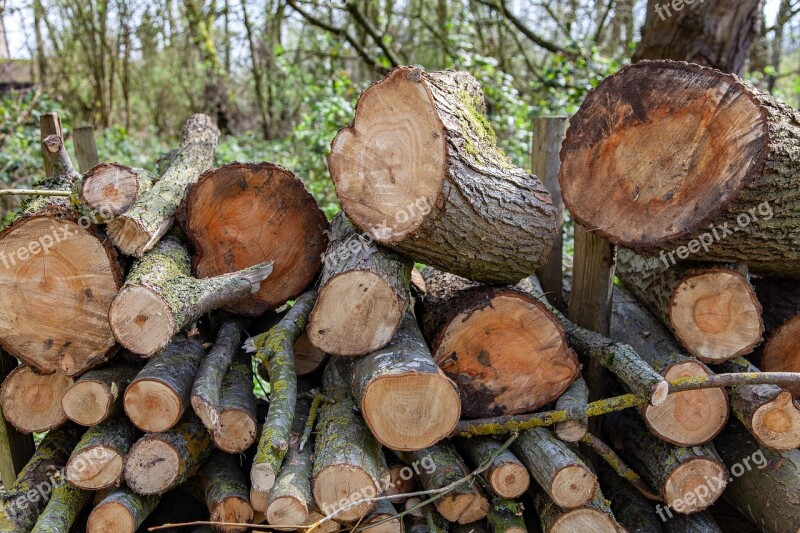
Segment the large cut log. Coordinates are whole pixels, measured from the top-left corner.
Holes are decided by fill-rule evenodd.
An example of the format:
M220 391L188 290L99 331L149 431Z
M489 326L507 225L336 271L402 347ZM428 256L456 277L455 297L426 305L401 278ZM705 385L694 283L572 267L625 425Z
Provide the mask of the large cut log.
M112 355L115 343L107 318L109 305L122 284L122 273L114 247L89 219L79 218L66 197L38 197L27 204L13 222L0 232L0 312L0 343L4 349L41 373L63 372L72 377L102 363ZM43 151L53 171L39 188L67 191L78 176L59 136L45 138Z
M171 342L153 357L149 359L147 364L125 390L124 397L124 409L133 424L144 432L159 432L166 431L175 426L189 407L191 388L199 366L204 355L204 351L200 342L177 334Z
M137 441L132 447L125 460L125 482L134 492L144 495L161 494L177 486L195 474L214 449L212 439L200 420L193 412L189 411L184 416L180 423L168 431L161 433L149 433Z
M86 526L87 533L136 533L147 517L155 508L160 500L160 496L156 495L145 496L139 495L125 488L119 488L106 496L92 511L88 519Z
M171 236L163 239L150 251L133 265L124 286L114 299L108 313L108 319L115 337L124 346L134 353L149 356L165 346L173 335L207 312L239 300L257 292L261 283L269 276L272 270L272 263L262 263L240 271L200 280L190 276L190 261L187 249L179 239Z
M212 436L217 447L228 453L241 453L250 448L257 436L256 409L256 402L253 390L253 380L252 363L250 357L240 353L233 361L221 384L221 399L219 407L219 426L211 429Z
M109 221L115 217L125 213L131 208L138 196L146 190L152 184L150 176L141 169L135 169L116 163L101 163L92 168L73 184L73 204L78 203L83 207L83 211L96 214L101 221Z
M376 496L381 492L381 477L380 446L355 410L355 403L351 396L349 380L351 361L334 357L327 365L323 378L324 394L335 403L324 403L320 408L317 426L316 449L312 475L312 491L315 501L325 515L337 512L336 519L347 522L358 520L373 510L376 504L367 500Z
M254 513L249 501L249 487L241 467L239 457L216 450L205 463L198 473L203 489L204 498L210 514L210 520L214 522L244 524L252 522ZM243 533L248 530L247 526L217 526L217 530L227 533Z
M579 223L616 244L638 250L664 251L662 256L673 265L678 259L686 259L747 264L751 271L783 277L800 275L800 216L797 203L790 201L798 187L797 151L800 123L798 112L730 74L692 64L667 61L643 61L627 67L600 83L587 97L573 119L562 147L560 179L565 205Z
M689 514L706 509L720 497L726 485L728 472L711 445L682 448L665 442L652 435L639 418L619 413L613 413L605 419L605 429L614 448L625 458L632 469L641 475L644 480L660 494L666 506L678 513Z
M800 371L800 284L793 280L757 279L753 281L758 296L764 310L763 318L768 341L761 347L760 361L759 366L765 371L781 371L796 372ZM800 387L791 388L796 397L800 397Z
M289 171L271 163L233 163L205 173L191 187L181 208L179 220L195 251L193 266L195 275L200 278L212 277L240 270L262 262L274 262L273 275L249 298L226 306L239 314L258 315L269 309L274 309L297 297L314 281L321 267L321 256L327 244L325 216L297 177Z
M394 450L412 450L425 448L441 440L451 433L460 418L461 408L458 391L455 385L439 368L433 360L415 318L411 312L407 312L398 332L388 345L353 362L352 387L353 395L371 432L382 445Z
M761 317L761 306L750 283L744 267L729 267L725 265L696 267L680 265L669 266L656 257L643 256L629 250L619 250L617 258L617 274L625 286L639 298L672 332L690 354L707 363L716 363L750 353L760 342L764 329Z
M514 453L507 449L500 452L502 444L499 440L487 437L477 437L469 439L465 439L460 442L459 448L475 469L479 468L488 463L488 467L481 475L495 494L501 498L511 499L520 497L527 491L530 483L530 475L521 461Z
M516 288L480 286L454 275L426 268L423 273L428 291L422 303L421 324L435 361L459 387L463 414L467 419L530 412L558 398L578 376L579 368L577 357L567 343L561 325L543 304L530 295Z
M409 286L413 261L377 245L372 237L359 233L344 213L340 213L332 220L330 230L330 242L325 253L318 300L309 318L308 333L309 340L322 351L334 355L353 356L366 354L382 348L391 341L400 326L410 301ZM353 328L352 323L359 323L359 328Z
M655 370L669 380L711 375L711 371L701 362L684 354L672 335L627 291L621 287L615 287L613 295L611 333L613 339L630 345ZM706 443L719 433L727 421L729 410L728 396L724 388L711 388L670 394L661 406L643 405L640 410L651 431L663 440L681 446L690 446Z
M79 514L90 502L91 492L74 486L68 483L64 483L54 488L51 496L44 510L31 530L31 533L57 533L70 532Z
M133 425L124 416L120 415L111 418L102 423L88 429L73 451L65 469L66 480L77 487L88 490L99 490L118 486L122 478L125 456L139 435Z
M0 387L0 407L6 420L22 433L41 433L59 426L65 422L67 418L62 407L62 399L73 384L73 379L60 372L46 375L38 374L28 366L20 365L8 374Z
M740 423L732 421L714 442L716 449L733 475L723 497L762 530L772 533L797 532L800 528L800 491L797 486L800 478L800 451L794 450L779 452L762 449Z
M536 428L522 432L513 446L515 453L525 464L538 485L545 491L550 499L563 509L577 508L586 505L594 496L599 485L596 476L584 463L581 458L547 429L543 428Z
M189 185L196 182L201 173L211 167L219 136L219 131L209 116L196 114L189 118L183 128L182 145L156 183L143 194L139 195L131 208L108 224L108 233L115 246L127 255L141 257L154 246L165 235L172 224L179 205L185 196Z
M608 504L599 488L595 492L592 499L584 506L568 510L563 510L550 499L546 492L534 483L530 490L535 510L538 515L541 528L545 533L573 533L577 532L608 533L623 533L623 529L618 523Z
M99 424L114 414L121 411L124 391L139 371L135 368L127 365L115 365L109 367L93 370L82 375L67 391L62 399L62 407L67 417L78 424L85 426L91 426Z
M547 191L539 179L514 166L496 144L495 136L485 117L486 107L479 83L469 74L457 71L427 72L412 67L399 67L363 92L358 103L353 124L339 131L331 146L329 166L343 210L358 227L367 232L377 241L428 265L481 282L515 283L544 263L555 237L558 216Z

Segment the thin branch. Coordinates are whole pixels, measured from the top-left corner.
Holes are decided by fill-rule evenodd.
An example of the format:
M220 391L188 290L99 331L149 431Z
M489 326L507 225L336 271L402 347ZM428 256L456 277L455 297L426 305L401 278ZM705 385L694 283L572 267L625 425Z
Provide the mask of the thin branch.
M67 197L71 195L70 191L39 189L0 189L0 197L4 196L23 195L33 195L45 197Z
M401 65L402 63L395 52L385 41L382 35L379 35L377 31L373 25L359 9L355 2L351 1L347 2L346 8L356 22L363 27L366 32L375 42L384 53L386 57L394 67Z
M661 497L653 492L637 473L630 468L605 442L590 433L586 433L581 439L580 442L585 444L593 450L621 477L626 480L639 492L646 498L655 501L663 501Z

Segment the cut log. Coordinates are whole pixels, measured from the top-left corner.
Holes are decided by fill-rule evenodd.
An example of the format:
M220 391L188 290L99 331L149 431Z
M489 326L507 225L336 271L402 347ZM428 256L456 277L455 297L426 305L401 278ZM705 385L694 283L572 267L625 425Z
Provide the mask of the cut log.
M753 282L758 296L764 310L763 318L767 335L767 340L761 349L759 368L765 371L781 371L796 372L800 371L800 316L800 288L795 280L758 279ZM796 397L800 399L800 386L790 389Z
M67 197L39 197L29 202L18 217L0 233L0 260L4 268L0 269L0 343L4 349L41 373L49 374L60 371L74 377L103 362L113 355L115 343L107 318L109 305L122 284L122 272L115 251L104 235L88 220L79 217L70 207ZM68 190L78 175L72 166L61 139L55 135L45 139L43 150L54 171L39 188L54 190Z
M73 384L73 379L60 372L47 375L38 374L28 366L20 365L9 373L0 387L0 407L5 418L9 422L19 431L23 433L41 433L62 425L67 419L62 406L62 400L69 389Z
M215 522L244 524L252 522L254 513L249 501L249 488L241 467L238 456L215 451L205 463L199 472L205 498L205 502L209 510L211 521ZM228 533L243 533L248 530L248 526L217 526L216 530Z
M611 337L615 340L629 344L655 370L669 380L711 375L711 371L701 362L684 354L681 348L669 332L635 299L631 293L620 287L614 287ZM729 410L728 397L724 387L680 392L669 395L664 405L656 406L648 405L640 408L643 417L652 432L665 441L681 446L690 446L706 443L719 433L727 421Z
M323 375L324 394L336 403L324 403L320 408L317 426L316 451L312 474L312 492L315 500L324 514L328 515L337 512L336 517L338 521L353 522L365 516L375 508L375 502L363 501L376 496L381 492L380 446L355 410L355 405L350 392L349 380L351 360L332 358Z
M125 461L125 480L128 488L141 495L162 494L182 483L195 474L214 449L213 441L200 420L193 412L189 411L184 416L180 423L167 432L146 434L133 445Z
M237 313L256 316L277 308L300 295L316 278L322 266L321 258L327 243L325 217L314 199L295 175L286 169L268 162L256 163L232 163L204 173L190 189L180 211L179 220L195 251L193 266L195 275L202 279L241 270L262 262L274 262L274 271L258 292L243 300L230 304L226 308Z
M649 308L672 332L689 353L704 362L714 364L750 353L760 343L764 329L761 317L761 307L744 268L728 267L724 265L699 267L669 266L658 258L639 255L629 250L619 250L617 264L617 274L627 288Z
M732 421L714 442L716 449L733 475L724 495L725 499L763 531L774 533L795 532L800 530L800 491L797 486L800 475L800 451L796 450L778 452L761 449L756 441L738 421Z
M147 517L155 508L160 500L159 495L141 496L125 488L119 488L108 495L94 508L89 516L86 527L86 533L136 533Z
M468 472L462 459L457 453L450 442L443 441L423 450L401 453L399 457L412 466L416 466L415 471L422 486L426 490L430 491L444 488L466 477ZM447 521L468 524L481 520L487 516L489 505L489 499L479 490L477 485L464 481L435 502L435 507Z
M708 445L683 448L664 442L651 434L642 421L637 418L614 412L606 417L604 426L612 445L624 458L633 470L640 474L645 481L660 494L666 505L677 513L689 514L706 509L720 497L725 487L728 473L712 447Z
M469 74L457 71L427 72L412 67L397 67L385 78L365 90L359 99L353 124L339 131L331 146L329 166L343 210L354 223L380 243L392 247L420 262L478 281L490 283L515 283L544 263L556 235L558 216L547 191L538 178L516 167L497 146L494 134L485 117L486 107L479 83Z
M179 205L186 194L187 187L198 180L201 173L211 167L219 136L219 131L209 116L196 114L189 118L184 126L181 147L153 187L137 197L133 205L128 211L111 221L108 226L108 233L115 246L128 256L141 257L154 246L165 235L172 224Z
M485 437L474 437L476 438L461 440L459 448L474 468L480 468L491 460L490 465L481 475L495 494L501 498L509 499L518 498L527 491L530 483L530 475L521 461L510 450L506 449L498 454L498 450L502 447L502 443L496 439Z
M124 286L113 300L108 315L114 335L121 344L136 354L150 356L165 346L173 335L205 313L246 297L258 291L260 285L270 274L273 266L269 263L262 263L241 271L201 280L194 278L190 275L189 255L183 243L175 237L165 237L149 252L133 265Z
M397 511L393 505L386 500L381 500L376 503L376 508L364 521L363 530L372 533L404 533L404 527L402 518L397 517Z
M66 479L72 484L79 488L87 490L99 490L118 486L122 478L125 456L139 436L132 424L124 416L120 415L109 419L102 423L88 429L73 451L65 469Z
M469 419L530 412L558 398L579 374L578 360L564 338L563 328L545 306L523 291L512 288L480 286L453 275L426 268L423 272L428 292L422 304L421 323L423 332L436 362L459 387L463 416Z
M247 355L239 354L233 361L222 383L221 388L222 395L219 414L219 427L211 430L212 436L217 447L228 453L241 453L250 448L257 436L256 409L256 402L253 390L253 384L252 361Z
M121 411L124 391L139 371L135 367L124 365L117 365L90 371L82 375L67 391L62 400L62 407L67 417L78 424L85 426L93 426L99 424L111 416Z
M306 376L313 373L322 368L327 359L327 354L312 344L309 339L305 330L298 338L294 345L295 365L295 372L298 377Z
M692 259L747 264L752 272L785 277L800 274L800 219L795 202L785 202L797 188L796 147L800 132L799 113L730 74L692 64L668 61L643 61L620 70L591 91L572 120L562 149L560 179L565 205L579 223L619 245L638 250L662 250L672 264L691 255Z
M151 186L151 178L141 169L135 169L116 163L101 163L93 167L73 184L73 204L79 203L85 207L84 212L88 212L99 216L100 221L109 221L115 217L124 214L131 208L138 196Z
M204 351L199 341L187 338L182 335L176 335L171 342L152 358L148 362L126 389L124 395L124 408L127 415L136 427L146 432L159 432L166 431L175 426L189 407L191 388L199 366L204 355Z
M583 378L580 375L556 402L556 410L562 410L571 411L573 409L581 413L585 412L589 393L587 385ZM573 443L580 441L588 431L588 417L583 419L569 420L555 424L554 429L555 434L563 441Z
M269 497L269 492L256 490L251 487L250 492L250 504L256 513L262 515L262 524L267 519L263 515L266 511ZM254 517L254 523L258 523L255 519Z
M394 504L403 504L410 498L406 494L413 492L416 485L414 471L407 466L398 463L387 466L388 476L389 482L384 493L385 496L392 496L388 501Z
M520 502L508 499L496 499L492 500L487 518L488 518L491 533L528 533L523 516L524 507Z
M443 439L452 432L460 417L461 409L458 391L455 385L437 366L433 360L414 316L408 311L398 332L388 345L353 362L352 390L365 421L376 439L383 445L394 450L414 450L426 448Z
M89 504L91 497L91 492L76 487L68 483L64 483L54 488L51 496L44 510L30 533L60 533L69 532L83 508Z
M340 213L332 220L330 230L330 242L325 253L318 300L309 318L308 332L309 340L322 351L333 355L350 356L364 355L386 346L392 339L400 326L410 301L409 286L413 261L377 245L371 237L358 232L344 214ZM359 323L359 328L353 328L352 323Z
M595 533L620 533L624 531L617 521L603 496L599 488L585 506L569 510L563 510L556 505L541 488L534 484L530 487L532 497L542 530L547 533L572 533L585 531Z
M83 428L74 424L68 423L61 427L49 432L42 441L31 459L11 486L6 487L0 499L2 503L2 512L0 512L0 531L7 533L26 533L30 531L50 499L53 488L65 482L61 473L74 447L80 439ZM28 495L35 494L35 498Z
M220 425L220 413L221 391L223 380L241 344L245 325L243 320L231 317L224 320L219 327L214 345L202 361L195 377L191 395L191 403L195 412L209 430L217 429Z
M524 463L539 486L543 488L551 500L564 510L583 506L593 498L598 487L597 478L576 453L571 450L567 445L555 437L548 429L536 428L521 433L513 445L514 452Z
M319 533L335 533L340 532L342 528L340 524L333 520L329 520L319 525L318 525L314 531L319 531ZM303 525L310 526L325 518L322 514L312 509L307 522ZM305 531L304 528L298 531Z

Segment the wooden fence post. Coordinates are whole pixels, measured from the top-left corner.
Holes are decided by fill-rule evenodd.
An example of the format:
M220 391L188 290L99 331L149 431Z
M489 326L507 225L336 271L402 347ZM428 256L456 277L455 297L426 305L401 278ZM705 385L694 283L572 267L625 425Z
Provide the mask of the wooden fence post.
M46 113L41 115L40 120L40 138L42 140L51 135L57 135L63 139L62 127L60 118L58 113ZM45 170L45 175L48 176L51 174L50 164L48 162L48 156L47 158L43 152L42 156L44 160Z
M79 170L83 175L99 163L99 158L93 128L91 125L76 128L73 132L73 140L75 148Z

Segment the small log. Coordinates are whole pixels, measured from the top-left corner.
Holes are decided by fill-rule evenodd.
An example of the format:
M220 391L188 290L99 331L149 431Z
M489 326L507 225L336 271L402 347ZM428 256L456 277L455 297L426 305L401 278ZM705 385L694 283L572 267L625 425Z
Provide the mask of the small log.
M108 495L94 508L89 516L86 527L86 533L135 533L158 504L161 497L157 495L143 496L135 493L126 488L119 488Z
M25 434L15 429L2 414L2 404L0 404L0 481L6 487L11 486L19 473L31 458L35 450L34 438L32 434ZM0 349L0 380L4 378L19 365L19 361Z
M132 352L145 356L150 356L165 346L176 333L205 313L241 299L258 291L261 282L269 276L272 269L271 263L262 263L241 271L201 280L191 277L188 251L181 241L174 237L165 237L149 252L132 266L124 286L113 301L108 313L108 318L115 336L120 343Z
M63 533L71 530L80 512L89 504L91 497L91 492L76 487L68 483L64 483L55 488L44 510L30 533Z
M458 391L454 383L441 371L432 358L413 314L408 311L399 330L389 344L368 355L355 360L353 364L352 391L366 423L377 440L383 445L394 450L413 450L426 448L443 439L452 432L460 417L461 409Z
M800 476L800 451L796 450L777 452L760 448L757 442L738 421L732 421L715 440L715 447L733 475L724 494L724 498L763 531L774 533L782 533L800 530L800 490L796 487Z
M329 244L324 256L318 300L309 318L308 332L309 340L322 351L333 355L350 356L364 355L386 346L393 338L400 326L410 302L409 285L413 261L377 245L371 237L361 234L343 213L339 213L331 222ZM359 323L359 328L352 328L352 323Z
M98 215L102 221L109 221L115 217L127 213L137 198L152 184L151 179L144 170L131 168L117 163L101 163L88 170L73 186L73 203L79 202L87 209L83 211Z
M448 441L442 441L426 449L401 453L400 458L413 467L416 466L415 471L423 488L428 491L440 489L447 487L467 476L468 472L462 459ZM447 521L468 524L481 520L487 516L489 505L489 500L475 484L465 480L435 502L435 507Z
M591 500L584 506L568 510L563 510L554 503L545 492L534 483L531 487L532 498L542 530L547 533L572 533L585 531L595 533L620 533L624 531L617 521L601 491L597 489Z
M755 279L753 283L763 308L763 317L767 341L761 348L759 367L766 371L781 371L796 372L800 371L800 308L800 289L796 280ZM800 397L800 387L789 388L796 397Z
M663 533L662 522L656 514L656 503L647 499L628 481L613 471L611 467L604 463L600 463L598 470L598 475L601 483L603 494L608 498L612 512L619 523L628 531L642 533Z
M556 410L563 410L570 411L573 409L581 413L585 412L589 393L587 385L583 378L580 375L565 392L559 398L556 403ZM588 430L588 418L572 420L556 423L554 427L555 434L563 441L573 443L581 440Z
M491 533L527 533L523 515L524 509L523 505L518 501L510 499L504 499L494 498L491 503L487 517Z
M263 523L266 519L264 515L267 505L269 497L269 492L255 490L255 489L251 487L250 492L250 502L251 506L257 514L261 515L261 523ZM257 522L254 517L254 523L260 523Z
M365 531L372 533L404 533L405 530L402 518L398 517L397 509L387 500L381 500L376 503L376 509L364 520L364 525L360 527Z
M628 344L656 371L668 380L712 375L711 371L701 362L685 354L672 335L635 299L631 293L620 287L616 287L614 293L611 338ZM721 431L727 421L729 411L728 396L724 388L687 391L668 395L665 403L659 406L642 406L640 410L651 431L661 439L679 446L692 446L708 442Z
M415 497L410 499L406 502L405 511L410 513L405 515L404 524L407 533L445 533L459 524L453 523L449 523L437 510L434 505L427 505L421 508L410 510L422 502L420 498ZM473 521L470 525L474 525Z
M392 496L388 501L394 504L403 504L410 498L406 494L413 492L416 484L413 470L409 467L399 463L386 466L389 482L384 493L387 496Z
M548 429L536 428L522 433L512 446L516 454L524 463L539 486L543 488L551 500L564 510L583 506L593 498L598 487L597 477L568 446L554 436Z
M0 407L6 420L22 433L41 433L62 425L67 419L62 406L62 400L66 393L73 384L73 379L63 373L59 372L47 375L38 374L28 366L20 365L9 373L0 387Z
M426 268L423 273L428 291L422 303L421 323L423 332L436 362L459 387L463 417L474 418L530 412L558 398L579 374L578 360L564 338L563 328L545 306L523 291L508 287L480 286L453 275Z
M122 478L125 456L139 436L135 428L124 416L120 415L111 418L100 424L88 429L73 451L65 469L66 479L72 484L79 488L87 490L99 490L118 486Z
M187 412L179 424L164 433L149 433L137 441L132 447L125 461L125 480L128 487L140 495L162 494L182 483L195 474L214 449L213 441L200 420L193 412Z
M728 474L724 466L710 445L681 448L658 439L649 432L643 422L637 418L618 413L614 413L605 418L605 427L612 445L627 461L630 466L653 488L658 491L666 505L678 513L688 514L704 510L716 501L724 490ZM719 481L709 485L710 478Z
M262 262L274 262L274 271L257 292L243 300L228 304L226 308L237 313L256 316L277 308L300 295L315 280L322 266L321 258L327 243L325 217L314 199L295 175L286 169L268 162L256 163L232 163L204 173L188 192L180 211L179 220L195 251L193 266L195 275L200 278L213 277L247 268Z
M4 268L0 268L0 343L5 350L41 373L50 374L59 371L75 377L104 362L114 354L115 342L107 318L109 305L122 284L122 271L115 249L99 229L72 209L67 197L36 197L27 203L15 220L0 232L0 260ZM61 138L51 135L43 142L43 150L53 169L40 188L56 191L68 191L79 175L72 166Z
M201 173L211 167L219 136L219 131L209 116L196 114L189 118L184 126L181 146L168 167L153 186L137 197L133 205L128 211L108 223L108 233L115 246L127 255L141 258L148 251L166 234L174 219L175 214L186 193L188 186L197 181Z
M205 501L210 513L210 520L214 522L233 523L243 524L252 522L254 513L249 500L249 488L241 467L238 456L216 451L209 458L200 470L198 474L202 484ZM228 533L243 533L248 530L247 526L217 526L216 530Z
M761 341L764 328L761 316L761 307L744 268L734 266L718 265L698 267L681 265L673 266L659 258L639 255L629 250L620 250L618 254L617 274L627 288L653 312L672 332L689 353L704 362L714 364L750 353Z
M329 166L343 210L354 223L380 243L393 248L418 261L473 280L489 283L515 283L545 262L557 231L558 216L547 191L538 178L516 167L497 146L495 137L485 117L486 107L479 83L469 74L457 71L427 72L412 67L397 67L385 78L369 87L360 97L353 124L339 131L331 146ZM384 119L390 114L398 120L390 122Z
M476 437L471 439L465 439L460 442L459 448L474 468L479 468L491 460L490 466L481 475L495 494L501 498L508 499L518 498L527 491L530 483L530 476L524 465L516 455L507 449L497 454L498 450L502 447L502 443L496 439L485 437Z
M171 342L153 357L149 359L147 364L137 375L124 392L124 409L133 424L144 432L159 432L166 431L175 426L189 407L191 387L204 354L203 346L196 340L188 339L182 335L176 335Z
M99 424L111 416L121 411L124 391L139 371L135 367L124 365L116 365L90 371L82 375L67 391L62 400L62 408L69 419L83 426L93 426Z
M375 509L375 502L363 501L376 496L381 492L380 446L355 410L355 404L350 393L349 379L351 361L339 358L332 358L323 375L324 394L335 403L324 403L320 408L317 426L316 451L312 473L312 491L315 501L326 515L337 512L335 519L346 522L356 521Z
M322 367L327 360L327 354L312 344L309 339L305 330L298 338L294 345L295 365L295 372L298 377L307 376L314 373Z
M563 146L560 179L564 201L575 220L618 245L641 251L662 250L671 262L691 256L692 260L747 264L753 273L790 277L800 274L800 222L796 203L785 200L798 187L794 148L800 135L798 112L730 74L684 62L642 61L622 69L592 90L572 120Z
M219 414L219 427L211 430L212 436L217 447L228 453L241 453L250 448L257 436L256 409L256 402L253 390L253 382L252 363L250 357L240 354L233 361L221 385L222 396Z

